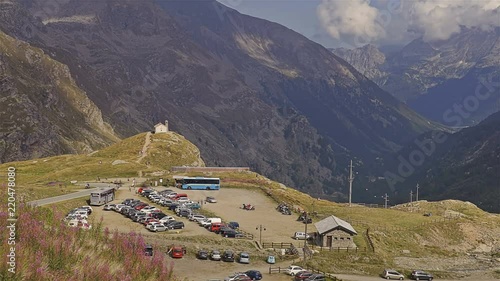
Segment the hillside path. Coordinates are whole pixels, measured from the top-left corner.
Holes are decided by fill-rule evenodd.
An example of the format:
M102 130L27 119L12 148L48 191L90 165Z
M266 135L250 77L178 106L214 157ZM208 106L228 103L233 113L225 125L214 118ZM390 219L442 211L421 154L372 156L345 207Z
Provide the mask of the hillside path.
M143 146L140 157L135 161L138 163L140 163L145 156L147 155L147 150L151 142L150 137L151 139L151 132L149 132L146 134L145 141L144 146Z

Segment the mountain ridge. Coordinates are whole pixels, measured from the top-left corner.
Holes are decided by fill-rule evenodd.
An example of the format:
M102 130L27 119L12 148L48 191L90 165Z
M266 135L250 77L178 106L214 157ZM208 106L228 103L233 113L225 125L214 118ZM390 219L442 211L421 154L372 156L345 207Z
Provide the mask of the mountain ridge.
M477 88L486 83L491 87L495 88L486 102L482 102L470 112L470 117L463 121L467 125L476 124L491 114L500 110L500 103L496 103L500 97L495 77L500 76L500 27L494 30L486 31L476 28L469 29L464 27L461 32L446 40L435 42L426 42L420 38L412 41L398 51L383 54L374 46L366 46L352 50L336 49L332 51L349 62L384 89L406 103L413 109L428 118L446 125L453 126L444 114L447 110L454 109L455 105L464 106L473 96L477 96Z

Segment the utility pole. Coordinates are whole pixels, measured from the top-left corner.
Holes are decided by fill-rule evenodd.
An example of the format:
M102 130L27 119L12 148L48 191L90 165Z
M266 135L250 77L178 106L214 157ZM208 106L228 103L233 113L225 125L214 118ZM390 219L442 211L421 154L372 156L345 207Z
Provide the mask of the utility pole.
M264 226L262 225L258 225L260 226L256 227L256 230L260 230L259 239L260 246L262 247L262 233L263 229L264 231L266 230Z
M352 184L354 179L353 174L352 167L353 169L352 159L350 162L349 169L350 167L349 182L349 206L353 205L352 204Z
M414 202L413 201L413 192L411 189L410 194L410 203Z
M383 198L384 198L385 204L384 202L384 206L387 210L388 200L389 202L388 197L387 193L386 193Z
M416 189L416 201L419 201L419 185L417 182Z
M306 260L307 252L306 254L307 242L307 236L308 236L307 232L308 218L308 214L306 210L305 213L305 234L304 247L303 251L304 259L304 265L306 261Z

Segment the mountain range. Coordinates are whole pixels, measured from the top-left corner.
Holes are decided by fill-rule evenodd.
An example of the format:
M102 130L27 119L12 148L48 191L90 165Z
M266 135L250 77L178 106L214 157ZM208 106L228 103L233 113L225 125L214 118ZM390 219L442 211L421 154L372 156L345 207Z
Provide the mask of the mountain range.
M354 49L347 49L341 48L331 50L336 54L344 59L382 88L409 105L412 109L428 118L448 126L461 127L477 124L491 114L500 110L500 88L498 78L500 74L500 27L493 30L484 30L480 28L467 28L463 27L461 32L454 35L449 39L435 42L426 42L421 37L396 50L382 51L372 45L368 45ZM455 120L457 115L465 116L458 125Z
M373 186L381 188L384 184L393 202L406 202L410 200L410 190L416 197L416 186L419 185L420 199L439 200L446 198L451 198L474 202L482 209L499 213L500 209L498 201L500 194L500 136L500 111L490 116L475 126L464 129L454 134L450 134L442 132L429 132L418 137L412 144L407 146L392 157L386 157L386 179L374 182Z

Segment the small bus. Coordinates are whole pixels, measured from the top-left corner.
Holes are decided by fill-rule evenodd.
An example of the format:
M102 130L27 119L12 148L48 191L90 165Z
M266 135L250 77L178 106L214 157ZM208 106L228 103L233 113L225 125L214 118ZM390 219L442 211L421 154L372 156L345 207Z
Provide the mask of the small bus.
M103 189L96 191L92 192L90 195L90 205L97 206L103 205L112 201L115 199L115 190L114 188L111 188L107 189Z
M216 178L194 177L185 177L178 180L179 184L182 189L193 190L219 190L220 188L220 178Z

